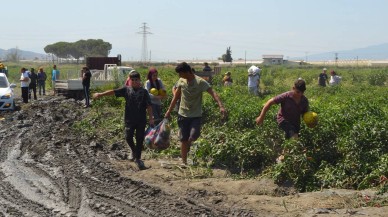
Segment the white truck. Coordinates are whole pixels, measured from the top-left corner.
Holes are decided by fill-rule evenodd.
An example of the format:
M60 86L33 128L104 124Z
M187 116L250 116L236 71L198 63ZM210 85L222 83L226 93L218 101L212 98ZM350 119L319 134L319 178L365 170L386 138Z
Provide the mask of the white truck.
M128 66L118 66L115 64L104 64L104 70L96 70L92 69L91 71L92 75L90 83L90 89L95 89L95 88L110 84L115 84L118 86L123 86L128 76L129 72L133 70L133 68ZM79 100L83 99L84 97L81 73L80 71L80 76L74 79L60 80L55 81L55 90L58 95L63 95L67 97L72 98Z

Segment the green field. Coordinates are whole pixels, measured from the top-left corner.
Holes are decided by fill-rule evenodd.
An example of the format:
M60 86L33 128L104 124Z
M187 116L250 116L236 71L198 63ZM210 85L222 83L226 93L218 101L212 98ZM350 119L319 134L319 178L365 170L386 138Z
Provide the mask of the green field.
M317 84L317 79L322 67L305 66L301 67L263 66L261 85L262 95L258 97L248 95L247 84L247 67L237 66L235 67L223 67L221 73L215 77L212 86L220 96L229 114L228 121L221 121L218 107L208 94L204 94L203 111L204 109L202 134L199 140L194 144L189 157L199 166L204 167L229 169L237 178L247 178L259 176L270 176L280 183L290 181L301 191L310 191L328 187L359 189L375 187L386 193L388 189L388 181L385 180L388 175L388 84L388 68L354 67L328 68L328 72L334 69L342 78L341 86L321 88ZM306 96L310 101L310 110L318 113L319 125L315 128L311 129L302 124L301 135L299 141L285 140L283 133L277 126L275 118L279 105L272 106L267 115L263 125L259 127L255 125L255 120L267 100L290 89L297 78L305 78L307 85ZM119 141L123 143L123 101L112 97L106 97L93 103L92 113L74 127L90 136L97 136L104 130L109 136L102 138L108 145ZM164 112L171 99L171 87L178 78L172 65L156 66L169 94L169 98L164 103ZM172 139L172 146L167 150L160 152L148 151L151 157L179 156L179 143ZM231 71L234 84L230 87L223 87L220 82L225 71ZM283 163L276 165L275 160L283 148L288 150ZM148 69L144 67L135 68L141 73L144 82ZM78 66L59 65L59 69L70 71ZM173 114L172 127L176 133L176 114ZM17 78L18 74L11 73L10 78ZM202 69L201 64L194 68ZM45 72L50 72L49 66Z

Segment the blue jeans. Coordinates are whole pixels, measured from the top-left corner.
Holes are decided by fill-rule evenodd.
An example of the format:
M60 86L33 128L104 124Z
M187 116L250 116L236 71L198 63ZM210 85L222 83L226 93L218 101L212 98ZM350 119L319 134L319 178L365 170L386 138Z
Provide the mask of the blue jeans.
M151 104L152 107L153 117L155 121L160 122L162 118L161 115L161 105L155 104Z
M42 94L42 90L43 90L43 95L45 95L45 81L38 81L39 95L41 95Z
M90 93L89 95L90 90L90 86L89 85L85 85L83 86L85 98L85 104L86 106L90 106Z

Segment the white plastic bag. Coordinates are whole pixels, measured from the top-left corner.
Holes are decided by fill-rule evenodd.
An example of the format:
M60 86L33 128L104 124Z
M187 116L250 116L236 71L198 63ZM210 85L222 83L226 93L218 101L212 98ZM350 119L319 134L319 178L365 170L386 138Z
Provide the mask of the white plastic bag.
M168 119L165 118L160 124L160 125L157 136L156 137L154 143L155 148L161 150L167 149L170 145L170 127Z

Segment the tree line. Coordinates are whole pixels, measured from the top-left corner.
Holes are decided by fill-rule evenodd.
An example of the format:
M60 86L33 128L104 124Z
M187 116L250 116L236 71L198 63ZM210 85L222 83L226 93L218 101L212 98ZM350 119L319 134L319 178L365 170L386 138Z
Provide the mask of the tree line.
M44 51L48 54L52 54L59 58L73 58L78 60L82 57L84 58L93 56L94 57L107 57L112 49L112 45L108 42L105 42L101 39L89 39L87 40L81 40L74 42L57 42L53 44L48 45L44 47Z
M106 42L101 39L89 39L87 40L81 40L74 42L57 42L53 44L50 44L44 47L44 51L48 54L52 54L54 56L58 58L73 58L77 60L81 58L92 57L107 57L112 49L112 44ZM233 62L231 47L227 47L225 54L218 58L219 60L223 60L223 62ZM20 58L20 55L17 48L12 52L8 53L6 59L12 62L18 62Z

